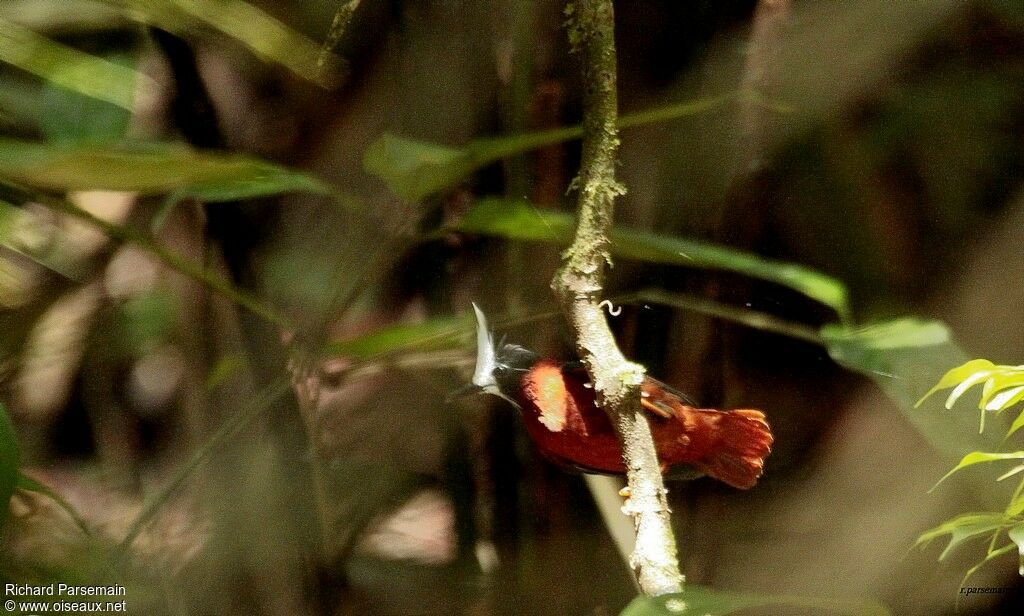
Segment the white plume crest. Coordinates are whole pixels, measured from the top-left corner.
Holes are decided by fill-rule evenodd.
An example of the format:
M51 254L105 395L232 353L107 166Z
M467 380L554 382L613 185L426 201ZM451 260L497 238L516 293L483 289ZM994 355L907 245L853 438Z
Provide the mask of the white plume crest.
M497 389L497 384L494 374L496 366L496 352L491 332L489 331L486 316L474 301L472 305L475 312L477 323L477 358L475 370L472 380L473 384L487 391Z

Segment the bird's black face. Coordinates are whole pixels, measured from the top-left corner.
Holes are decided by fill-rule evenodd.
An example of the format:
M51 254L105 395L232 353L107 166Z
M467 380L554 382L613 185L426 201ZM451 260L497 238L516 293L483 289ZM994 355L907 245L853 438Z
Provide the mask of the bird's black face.
M496 355L496 366L493 373L500 391L508 397L515 399L521 387L522 378L526 373L540 358L537 354L521 346L513 344L503 344Z

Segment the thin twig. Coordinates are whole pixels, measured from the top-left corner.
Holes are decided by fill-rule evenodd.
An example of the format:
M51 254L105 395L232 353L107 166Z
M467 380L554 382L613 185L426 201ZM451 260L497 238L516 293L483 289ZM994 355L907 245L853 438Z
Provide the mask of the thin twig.
M637 541L630 561L642 592L651 596L681 591L683 583L670 522L670 511L651 431L640 405L640 390L645 368L626 359L617 346L600 305L606 265L610 262L610 238L615 198L624 191L615 179L614 170L619 140L617 134L616 57L614 38L614 14L611 0L579 0L566 5L570 43L581 52L584 90L584 135L581 170L573 185L579 190L579 220L574 241L563 256L563 264L552 280L551 287L560 301L576 339L576 349L593 382L599 406L607 412L620 438L630 494L625 510L633 516Z

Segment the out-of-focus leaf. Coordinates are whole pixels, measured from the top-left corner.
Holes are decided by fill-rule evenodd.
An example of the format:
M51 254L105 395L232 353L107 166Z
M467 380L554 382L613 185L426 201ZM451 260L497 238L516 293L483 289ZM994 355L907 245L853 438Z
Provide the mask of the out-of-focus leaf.
M137 358L151 352L169 341L175 328L177 309L173 295L160 288L125 300L117 306L117 322L121 334L118 338L126 357Z
M628 259L698 268L714 269L734 272L783 285L798 291L832 308L845 319L849 314L848 296L846 287L836 279L799 265L771 260L746 252L695 240L665 236L638 230L614 228L611 234L613 255ZM452 229L465 232L500 236L515 240L544 241L565 244L571 240L574 218L568 214L539 210L521 201L498 199L483 199Z
M841 353L830 348L830 355L841 365L868 377L898 405L904 416L951 465L961 459L965 451L990 450L1000 446L1000 439L991 432L981 433L973 416L962 412L946 412L938 401L929 403L921 394L938 382L951 366L965 363L968 358L955 342L951 340L930 346L915 346L888 348L856 348L857 338L844 339ZM1005 501L988 481L975 485L990 506ZM923 405L925 410L918 410Z
M64 498L49 487L35 479L22 473L18 473L16 488L19 489L40 494L52 500L69 515L82 532L87 536L91 536L91 532L84 520L73 506L68 502Z
M322 76L318 68L319 45L252 4L238 0L104 0L107 4L120 8L130 18L157 25L166 30L187 34L204 25L238 41L263 60L280 64L302 78L321 84Z
M363 158L363 166L366 171L383 179L398 196L410 201L416 201L434 192L454 184L474 169L469 151L455 149L385 133L368 146Z
M289 172L253 176L202 183L182 187L169 194L162 204L152 223L154 229L162 228L169 214L178 203L186 199L194 199L207 203L216 203L271 196L292 192L305 192L327 195L331 194L331 188L313 177L299 173Z
M1024 451L1002 453L974 451L964 456L960 462L950 471L940 479L932 490L952 475L965 468L978 464L998 461L1011 460L1019 460L1024 459Z
M1012 527L1008 532L1009 537L1017 547L1019 556L1018 573L1020 576L1024 576L1024 523L1020 523Z
M852 616L888 616L892 613L884 606L875 602L840 599L782 595L777 596L719 591L705 587L690 584L683 592L651 597L642 596L635 599L621 612L621 616L722 616L751 608L769 606L786 606L804 609L811 609L831 614L846 614Z
M958 547L966 541L996 532L1005 524L1006 519L1002 513L980 513L978 514L965 514L950 520L933 529L921 534L915 542L917 546L926 544L936 538L946 535L950 536L949 542L939 557L939 560L944 560Z
M900 318L893 320L850 329L835 325L827 325L822 328L822 334L829 343L839 346L852 343L859 348L874 350L890 350L899 348L932 346L948 342L951 334L945 324L939 321L914 318Z
M9 512L9 502L18 481L19 451L14 427L4 406L0 403L0 525L1 527Z
M462 335L472 331L473 323L471 315L465 314L455 317L437 317L418 323L408 324L404 323L385 327L359 337L328 343L324 350L325 354L331 356L343 355L363 359L413 348L417 350L436 350L440 348L452 348L462 345Z
M155 88L156 84L150 78L122 65L83 53L50 40L14 22L0 18L0 62L5 62L38 76L55 85L88 97L102 100L128 110L132 108L137 81L145 81L148 88Z
M821 328L820 333L827 346L830 356L839 364L865 374L893 376L893 367L889 361L892 351L922 349L942 345L951 341L948 329L943 322L913 318L901 318L890 321L876 323L861 327L851 328L834 324L827 324Z
M454 148L385 133L372 143L364 154L364 169L385 181L395 194L407 200L415 201L456 184L471 173L499 160L545 146L580 138L583 133L581 125L541 132L476 140L461 148ZM619 120L620 128L667 121L707 111L730 99L733 94L675 104L622 116Z
M274 194L298 188L333 195L334 188L312 177L265 161L245 156L220 154L167 144L134 144L108 148L81 146L72 148L0 138L0 175L22 183L53 190L116 190L155 194L177 191L194 191L199 194L214 195L217 189L223 194L239 194L244 188L247 194Z
M60 144L113 142L122 139L126 134L132 115L129 109L97 98L84 95L51 82L42 89L38 115L40 128L49 141ZM126 55L105 58L109 61L133 71L129 76L134 77L134 58ZM55 68L56 76L73 69L67 67ZM134 86L134 80L129 85Z
M215 389L246 367L248 363L244 354L237 353L235 354L229 354L219 358L209 372L205 382L205 387L211 391Z

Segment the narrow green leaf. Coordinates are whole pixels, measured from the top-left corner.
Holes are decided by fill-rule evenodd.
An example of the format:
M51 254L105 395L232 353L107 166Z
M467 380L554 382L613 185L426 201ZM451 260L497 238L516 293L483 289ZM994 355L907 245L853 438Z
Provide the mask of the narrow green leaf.
M2 526L9 512L9 501L17 484L19 460L19 451L14 427L3 404L0 404L0 526Z
M1007 432L1006 437L1007 439L1011 436L1023 427L1024 427L1024 411L1022 411L1013 422Z
M961 581L960 588L967 586L967 581L988 562L1009 553L1017 547L1013 542L998 549L990 550L984 559L969 569L967 571ZM960 597L958 596L958 602Z
M80 146L71 148L39 143L0 138L0 175L19 182L47 189L66 191L98 189L132 191L150 195L178 191L216 197L235 194L267 194L300 188L325 193L334 192L330 186L310 176L261 160L245 156L221 154L168 144L123 144L117 147Z
M1017 546L1019 555L1018 574L1024 577L1024 523L1020 523L1011 528L1008 532L1008 536L1014 543Z
M855 328L839 324L828 324L822 327L820 332L831 357L838 363L863 373L892 376L894 370L889 359L896 351L919 350L946 344L951 339L948 329L943 322L906 317Z
M363 164L366 171L383 179L395 194L409 201L417 201L430 194L454 184L474 170L468 152L385 133L371 144L364 153Z
M91 98L99 99L128 110L132 109L137 80L145 82L145 87L155 89L158 85L146 76L130 68L76 50L54 42L14 22L0 18L0 62L4 62L36 75L55 85Z
M943 535L949 535L962 528L970 528L993 524L998 525L1004 521L1004 514L995 512L961 514L919 535L915 542L915 547L920 547Z
M730 271L773 282L792 288L832 308L843 317L849 314L847 290L838 280L805 267L764 258L750 253L695 240L665 236L638 230L614 228L611 234L613 255L623 258L689 267ZM566 245L570 240L575 218L567 214L537 209L528 203L516 200L494 199L482 199L451 229L465 232L499 236L521 241L543 241Z
M22 473L19 473L16 487L19 489L40 494L54 501L60 508L64 510L82 532L87 536L91 536L92 534L84 520L74 507L60 495L49 487L35 479Z
M923 396L918 401L914 406L920 406L925 400L938 391L953 387L974 373L984 370L989 370L995 367L992 362L984 359L976 359L967 362L946 372L944 376Z
M952 475L967 467L981 463L1017 459L1024 459L1024 451L1020 451L1007 453L993 453L976 451L968 454L950 471L945 475L933 486L929 492L935 489L940 484Z
M962 526L955 528L950 534L950 538L948 543L937 559L942 562L959 547L967 541L998 532L1006 521L1001 518L996 521Z
M1024 464L1015 467L1009 471L997 478L997 481L1002 481L1012 476L1024 471Z
M166 197L154 218L151 226L156 230L161 229L170 213L177 204L186 199L193 199L206 203L217 203L272 196L294 192L305 192L324 195L332 195L331 187L310 176L294 172L276 172L264 175L243 176L236 179L226 178L220 181L206 182L185 186L175 190Z
M1005 510L1006 516L1011 518L1019 515L1024 512L1024 494L1019 494L1009 502ZM1024 465L1022 465L1016 468L1024 468Z
M991 378L986 381L978 407L989 408L989 404L992 398L1000 392L1013 387L1024 386L1024 369L1018 366L997 366L993 371Z
M967 390L990 377L992 373L990 370L982 370L970 375L953 388L945 404L946 409L951 409L955 403Z
M783 595L775 596L719 591L706 587L688 584L683 592L651 597L641 596L636 598L621 612L621 616L722 616L749 608L769 606L786 606L809 609L831 614L844 614L852 616L889 616L891 612L880 604L868 601Z
M580 138L583 132L580 125L547 131L496 138L487 138L474 141L462 148L455 148L407 138L387 133L383 134L369 146L364 154L364 169L385 181L394 193L406 200L415 201L441 190L455 185L468 175L499 160L542 147ZM708 111L733 98L734 94L674 104L619 117L619 127L626 128L651 123L664 122Z
M254 5L240 0L102 0L109 5L119 8L128 17L185 35L192 34L202 26L207 26L239 42L261 59L282 65L303 79L322 84L325 73L318 70L319 45Z
M994 411L1001 411L1019 402L1024 396L1024 384L1001 391L997 394L993 395L989 402L984 406L985 410Z
M943 323L935 320L928 320L910 317L905 317L854 328L845 327L841 325L826 325L822 330L822 334L832 343L836 344L850 342L854 342L861 347L873 350L892 350L906 348L930 347L948 342L950 338L949 328Z
M423 322L410 324L404 323L385 327L362 336L346 340L330 342L324 349L324 353L329 356L349 356L361 359L366 359L393 352L412 349L423 350L434 350L461 346L464 342L463 335L472 332L473 322L469 313L454 317L440 317L429 319Z
M130 110L101 99L89 97L51 82L44 86L38 107L39 127L48 141L59 144L97 144L114 142L123 139L128 129L132 115ZM136 58L128 54L109 55L105 59L134 71ZM69 70L64 68L57 71Z

